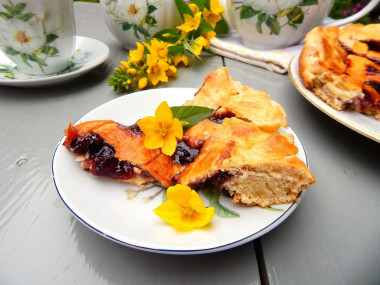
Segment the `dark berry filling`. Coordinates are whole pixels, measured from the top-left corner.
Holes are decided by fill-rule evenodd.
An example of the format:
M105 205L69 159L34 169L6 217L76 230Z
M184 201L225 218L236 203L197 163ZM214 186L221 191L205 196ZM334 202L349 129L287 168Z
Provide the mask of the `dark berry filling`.
M218 124L222 124L223 120L226 118L236 117L234 116L236 115L232 112L226 111L222 112L218 112L213 114L209 117L208 118L209 120L214 122Z
M197 156L199 153L199 149L193 148L187 145L184 141L177 142L177 146L175 151L173 155L171 156L174 162L181 165L185 165L189 164L194 161Z
M135 174L134 170L135 166L127 161L121 161L115 157L114 158L115 151L113 147L105 142L98 134L94 133L88 133L82 137L78 137L71 142L71 146L70 150L77 155L89 156L87 158L90 170L94 175L101 176L106 176L114 179L118 179L122 180L131 178Z
M141 135L143 133L140 128L137 124L133 124L135 125L131 125L127 127L126 128L130 130L135 134L137 135Z

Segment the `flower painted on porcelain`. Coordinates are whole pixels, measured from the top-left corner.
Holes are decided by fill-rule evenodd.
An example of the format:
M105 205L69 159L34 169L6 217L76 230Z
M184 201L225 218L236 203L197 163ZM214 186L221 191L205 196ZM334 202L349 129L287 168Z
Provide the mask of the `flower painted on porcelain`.
M140 39L140 36L149 37L151 36L149 32L149 27L156 27L157 21L153 14L157 9L157 8L154 4L160 1L158 0L153 1L139 0L107 0L105 5L105 9L107 13L112 15L115 24L120 25L120 28L124 31L132 31L134 36L138 39Z
M275 14L281 11L289 9L294 7L298 5L303 1L301 0L243 0L243 4L251 7L255 10L264 12L268 14Z
M161 148L163 153L169 156L173 155L177 145L177 138L182 140L183 134L183 129L181 124L178 118L174 118L171 110L166 101L163 101L157 108L155 112L155 116L149 116L139 120L137 124L145 136L144 140L144 144L145 148L152 149L156 149Z
M140 25L146 16L148 12L147 4L146 1L136 0L119 0L116 5L116 10L118 14L118 15L122 21L132 24Z
M46 37L44 33L41 21L32 20L25 22L12 18L7 21L7 26L0 27L0 40L1 44L21 53L29 54L33 53L44 45L46 41Z
M58 34L62 29L62 20L58 15L59 12L54 4L49 5L50 1L45 3L47 6L46 10L40 11L40 16L28 10L28 4L20 2L16 4L9 0L7 4L0 5L0 43L4 52L9 56L17 56L21 58L25 65L32 66L32 63L37 64L42 72L44 72L44 66L48 66L46 60L50 57L54 57L59 55L59 51L54 45L55 40L59 37Z
M177 229L187 231L203 227L210 223L214 215L214 208L210 207L206 208L203 202L196 191L185 185L178 184L167 189L167 200L153 211L162 219Z

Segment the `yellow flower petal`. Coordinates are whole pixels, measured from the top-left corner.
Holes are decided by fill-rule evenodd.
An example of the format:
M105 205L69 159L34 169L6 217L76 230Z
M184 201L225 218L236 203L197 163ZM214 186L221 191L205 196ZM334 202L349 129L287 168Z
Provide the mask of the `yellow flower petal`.
M173 115L171 110L167 102L165 101L163 101L157 108L155 112L155 116L157 120L161 126L167 128L167 132L168 131L172 123L173 119Z
M165 134L163 146L161 147L162 153L163 153L169 156L173 155L176 149L177 143L177 141L174 135L167 134L166 136Z
M182 230L191 230L198 227L203 227L211 221L214 215L214 207L205 208L203 202L196 191L185 185L178 184L167 189L167 201L155 209L154 212L161 218L177 229Z
M153 149L162 148L164 145L164 137L158 132L156 133L152 133L145 135L144 142L144 147L148 149Z
M137 124L143 133L155 132L158 128L158 123L156 118L152 116L147 116L147 117L140 119L137 123Z
M195 4L192 3L188 4L188 6L192 12L194 16L198 11L199 13L199 7Z
M219 14L212 11L209 11L206 7L203 11L203 15L205 19L209 22L212 27L215 28L216 25L219 20L221 20L221 16Z
M129 61L133 62L137 62L141 61L144 55L144 48L142 44L137 42L136 45L137 45L137 49L135 50L130 50L129 53Z
M182 139L183 135L183 130L182 125L179 120L178 118L174 118L172 122L172 124L169 131L170 133L171 134L179 139Z
M212 11L216 13L223 13L225 9L224 7L220 5L219 0L210 0L210 7L211 11Z

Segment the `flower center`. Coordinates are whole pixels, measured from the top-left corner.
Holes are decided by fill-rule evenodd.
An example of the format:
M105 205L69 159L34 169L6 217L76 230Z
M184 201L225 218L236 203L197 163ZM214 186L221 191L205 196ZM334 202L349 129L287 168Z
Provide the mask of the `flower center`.
M138 13L138 9L136 8L135 4L130 4L130 5L127 11L129 13L127 14L131 14L134 15Z
M161 131L162 135L162 136L166 136L167 132L168 134L168 129L166 127L162 127Z
M155 67L152 67L152 73L155 75L159 74L159 70L157 66L153 66Z
M14 36L14 39L18 42L22 43L26 43L26 42L30 41L30 37L27 36L24 31L18 30Z
M182 209L182 214L186 216L191 216L193 215L195 211L194 210L191 206L187 205L185 206L183 206Z

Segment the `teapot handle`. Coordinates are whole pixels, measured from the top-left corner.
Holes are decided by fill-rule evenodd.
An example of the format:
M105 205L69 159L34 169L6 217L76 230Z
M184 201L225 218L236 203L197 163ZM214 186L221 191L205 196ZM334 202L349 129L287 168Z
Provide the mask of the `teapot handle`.
M363 9L353 15L346 18L332 21L325 22L322 26L323 28L331 26L341 26L350 23L359 19L364 16L372 10L379 4L380 0L371 0Z

